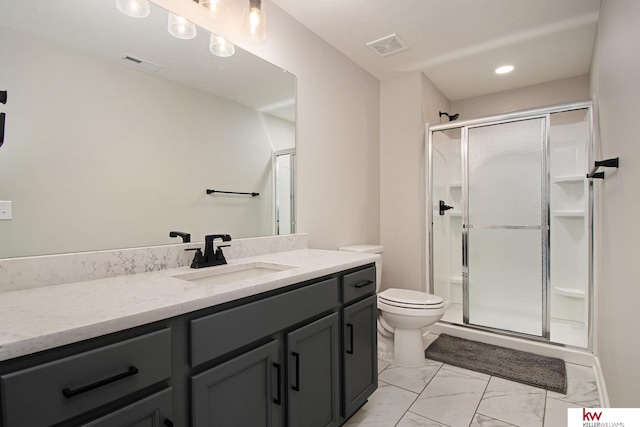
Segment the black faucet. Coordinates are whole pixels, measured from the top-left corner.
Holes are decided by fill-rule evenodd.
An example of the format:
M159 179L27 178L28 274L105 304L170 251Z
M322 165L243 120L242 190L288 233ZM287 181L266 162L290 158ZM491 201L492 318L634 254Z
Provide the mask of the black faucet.
M190 241L191 236L189 233L174 231L172 231L169 233L169 237L175 238L176 237L181 237L184 244L185 243L189 243Z
M230 245L218 245L214 252L214 239L222 239L223 242L231 241L231 236L227 234L217 234L213 235L205 235L205 249L204 256L199 248L191 250L196 250L196 254L191 265L191 268L200 268L228 264L221 249Z

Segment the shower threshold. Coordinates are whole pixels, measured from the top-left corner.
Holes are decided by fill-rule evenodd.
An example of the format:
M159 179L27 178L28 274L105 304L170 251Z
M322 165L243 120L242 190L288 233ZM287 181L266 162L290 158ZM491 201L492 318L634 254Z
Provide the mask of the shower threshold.
M550 341L542 340L548 343L575 347L585 351L588 347L588 332L585 324L576 321L572 321L561 319L557 319L552 317L550 321ZM449 306L440 321L463 327L468 327L463 322L463 315L462 304L454 304ZM535 324L537 320L533 317L520 316L509 316L507 321L510 327L519 330L525 330ZM487 310L486 314L481 312L477 315L484 318L495 318L496 314L495 310L491 311ZM536 341L541 341L542 339L535 338ZM523 337L519 333L518 337ZM500 331L495 332L500 334Z

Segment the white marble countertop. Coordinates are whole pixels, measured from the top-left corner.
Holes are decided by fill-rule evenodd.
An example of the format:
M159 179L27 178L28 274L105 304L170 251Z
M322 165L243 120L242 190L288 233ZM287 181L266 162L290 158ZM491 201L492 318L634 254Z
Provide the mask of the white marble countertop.
M218 268L214 267L196 270L185 267L25 290L0 293L0 361L5 360L76 342L161 320L245 297L254 295L374 262L379 259L379 255L311 249L300 249L238 259L229 261L228 265L234 265L258 262L284 264L294 268L222 284L204 285L171 277L180 274Z

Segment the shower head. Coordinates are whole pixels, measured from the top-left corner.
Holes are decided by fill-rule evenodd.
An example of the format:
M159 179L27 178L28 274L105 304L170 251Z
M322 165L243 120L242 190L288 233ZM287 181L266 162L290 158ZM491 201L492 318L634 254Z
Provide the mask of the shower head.
M440 117L445 116L447 116L449 120L450 121L454 121L459 117L459 113L457 113L453 115L449 115L448 113L440 111L439 114Z

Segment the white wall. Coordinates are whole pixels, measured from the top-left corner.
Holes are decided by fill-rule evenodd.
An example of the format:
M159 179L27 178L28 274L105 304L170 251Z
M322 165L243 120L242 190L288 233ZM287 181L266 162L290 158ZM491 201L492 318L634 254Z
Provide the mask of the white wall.
M450 114L460 113L458 120L466 120L479 117L509 112L577 101L583 101L591 98L589 88L589 77L585 75L535 85L456 101L452 101Z
M294 127L292 123L129 67L15 31L0 28L0 56L13 59L3 64L0 79L12 92L7 108L7 139L0 153L0 200L13 200L13 221L0 221L0 257L22 256L173 243L168 234L170 230L190 231L195 241L212 232L227 232L236 237L262 236L272 234L272 212L271 154L274 149L293 146ZM221 190L259 192L261 197L207 196L204 189L212 187Z
M634 49L640 39L640 3L636 0L604 0L601 5L592 73L592 91L599 101L599 122L601 146L600 158L620 157L620 170L605 169L606 179L595 184L599 190L598 207L600 211L598 275L599 289L598 304L598 338L597 353L601 363L611 404L615 407L640 407L640 367L637 356L640 351L640 336L637 332L637 326L640 322L640 312L637 307L640 297L637 268L639 252L640 230L638 219L640 204L638 185L640 181L640 141L637 123L640 116L640 57Z
M215 31L261 57L293 73L297 78L296 146L297 152L298 232L309 233L309 247L333 249L349 244L368 242L376 243L380 240L379 209L379 84L377 80L269 1L262 1L267 13L267 38L264 42L254 43L245 40L235 24L241 15L240 2L230 2L231 12L229 24L223 25L211 21L196 3L179 0L153 0L159 5L176 11L211 31Z
M426 290L426 273L424 267L427 259L426 246L425 204L426 197L424 124L426 120L437 124L438 110L448 108L449 102L429 80L421 72L414 72L397 78L381 81L380 106L380 223L381 243L384 247L382 287L394 287L419 290Z

